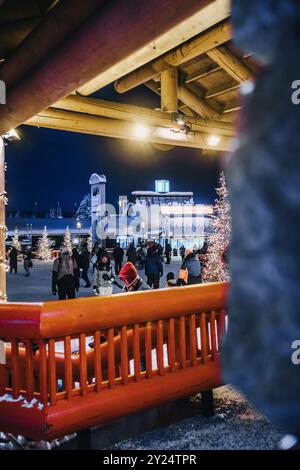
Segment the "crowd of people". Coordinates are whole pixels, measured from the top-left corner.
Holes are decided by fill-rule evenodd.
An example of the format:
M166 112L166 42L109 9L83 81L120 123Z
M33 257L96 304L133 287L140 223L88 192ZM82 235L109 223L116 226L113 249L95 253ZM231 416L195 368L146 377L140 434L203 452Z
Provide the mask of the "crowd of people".
M172 256L172 246L167 242L164 248L152 239L136 247L132 242L126 251L117 243L111 254L103 246L95 246L91 254L86 244L81 247L80 251L74 247L71 253L64 245L60 250L59 255L53 262L52 275L52 292L54 296L58 295L59 300L74 299L80 287L80 277L84 282L83 288L92 288L93 293L100 296L111 295L115 286L124 291L135 291L197 284L201 283L201 255L200 259L197 252L181 246L179 252L182 259L182 263L178 273L168 272L166 276L166 282L162 284L161 279L164 272L164 264L170 265ZM30 247L20 253L14 246L8 254L11 273L18 273L18 256L23 256L25 275L29 276L33 265ZM144 271L146 282L141 278L140 271ZM90 267L92 271L92 280L90 276Z

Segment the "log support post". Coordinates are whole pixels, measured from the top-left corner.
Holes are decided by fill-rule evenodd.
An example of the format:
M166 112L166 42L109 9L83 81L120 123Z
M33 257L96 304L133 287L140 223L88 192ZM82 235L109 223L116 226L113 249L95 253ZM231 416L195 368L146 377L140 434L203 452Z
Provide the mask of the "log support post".
M174 113L178 112L178 75L176 67L169 67L165 70L161 72L161 109L163 112Z
M214 407L213 390L209 390L201 393L201 411L203 416L208 418L214 416Z

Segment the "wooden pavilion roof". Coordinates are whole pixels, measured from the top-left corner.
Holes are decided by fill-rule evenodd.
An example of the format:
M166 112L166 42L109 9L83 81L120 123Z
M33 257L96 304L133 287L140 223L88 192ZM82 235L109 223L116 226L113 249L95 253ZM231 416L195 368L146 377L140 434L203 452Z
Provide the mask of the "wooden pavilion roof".
M222 137L222 141L214 146L219 150L228 150L230 146L230 139L234 135L236 118L241 106L240 97L240 88L243 83L254 79L260 68L259 64L254 58L240 50L233 44L228 5L228 0L207 1L208 4L216 4L219 12L222 5L224 13L208 17L197 29L198 22L191 23L192 31L182 35L182 41L169 49L165 39L163 53L155 52L155 57L148 61L147 56L140 61L137 52L133 51L131 57L126 57L123 66L116 66L103 72L75 88L68 96L64 96L26 121L29 125L122 138L129 138L133 123L140 122L153 126L149 141L158 145L179 145L203 148L209 148L205 136L216 133ZM24 2L18 0L0 1L0 60L5 64L20 46L27 36L34 31L51 11L65 0L28 0ZM148 86L154 93L162 95L162 110L154 110L143 107L95 99L89 96L106 84L114 82L116 90L122 93L141 85ZM185 115L186 128L180 130L177 125L178 113ZM174 92L178 100L178 110L170 105ZM168 46L173 46L174 42L171 37ZM178 28L182 28L182 23L178 22ZM162 92L162 79L165 87ZM161 44L159 37L157 44Z

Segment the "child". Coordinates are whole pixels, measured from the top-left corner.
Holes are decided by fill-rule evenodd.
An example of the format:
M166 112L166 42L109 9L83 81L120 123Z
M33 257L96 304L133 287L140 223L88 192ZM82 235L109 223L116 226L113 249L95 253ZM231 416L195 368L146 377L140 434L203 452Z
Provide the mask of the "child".
M165 287L176 287L177 285L177 284L174 273L172 272L170 272L167 274Z

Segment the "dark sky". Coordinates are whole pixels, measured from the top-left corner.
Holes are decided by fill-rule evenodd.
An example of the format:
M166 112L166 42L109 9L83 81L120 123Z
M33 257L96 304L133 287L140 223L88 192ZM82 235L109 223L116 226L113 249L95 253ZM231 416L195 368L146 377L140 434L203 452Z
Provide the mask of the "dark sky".
M172 191L193 191L197 202L212 202L215 196L214 189L218 181L219 167L218 157L209 154L203 155L200 149L187 149L179 147L167 152L156 151L151 144L58 131L22 126L19 130L22 140L11 144L6 148L7 174L7 188L9 201L8 210L31 210L37 200L39 210L47 210L59 201L64 210L71 211L89 190L88 180L91 173L106 174L108 180L107 189L107 201L116 204L119 194L129 194L135 190L154 190L154 179L169 179ZM144 106L159 107L159 98L143 87L122 95L116 94L111 86L94 95L100 98Z

